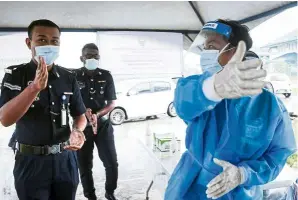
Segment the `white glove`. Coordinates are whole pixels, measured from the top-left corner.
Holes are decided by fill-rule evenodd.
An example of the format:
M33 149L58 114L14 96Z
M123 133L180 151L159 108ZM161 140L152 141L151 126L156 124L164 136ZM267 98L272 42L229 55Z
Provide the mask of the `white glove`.
M241 167L239 168L228 162L221 160L219 160L215 158L214 161L216 164L223 167L223 172L210 181L207 186L207 192L206 190L207 198L209 198L216 199L228 193L235 188L241 184L243 184L245 181L244 169Z
M216 92L220 97L225 99L238 98L244 96L248 96L260 94L262 90L266 83L262 81L256 80L260 78L266 77L266 71L264 70L258 69L263 62L259 59L254 59L242 61L246 51L246 46L244 42L240 41L238 45L237 49L234 55L228 63L228 64L224 66L222 71L216 74L214 78L214 87Z

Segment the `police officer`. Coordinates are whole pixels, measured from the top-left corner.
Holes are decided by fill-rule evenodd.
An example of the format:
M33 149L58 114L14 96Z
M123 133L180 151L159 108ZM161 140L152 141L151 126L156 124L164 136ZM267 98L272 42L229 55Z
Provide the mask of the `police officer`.
M81 150L78 151L79 168L85 197L91 200L96 199L93 177L92 178L93 156L94 143L96 144L99 156L104 165L106 172L106 183L105 187L106 191L105 197L109 200L115 200L114 191L117 187L118 171L118 167L116 151L114 141L113 128L108 118L103 117L114 108L116 96L114 84L112 76L108 71L99 68L99 63L100 57L98 47L92 43L91 44L87 44L83 47L82 52L81 60L84 64L84 66L76 71L77 79L84 103L87 109L86 116L89 123L84 132L86 137L86 141Z
M79 179L78 174L78 169L75 151L81 148L85 139L83 132L87 122L85 115L86 109L83 103L75 77L70 72L63 68L54 64L55 59L58 57L60 41L60 28L54 23L48 20L38 20L32 22L28 28L28 37L25 42L32 53L32 59L30 63L8 67L1 86L0 109L0 120L3 126L7 127L16 123L15 135L17 140L16 149L15 164L13 172L15 180L15 186L19 200L46 200L50 199L61 200L74 200ZM68 124L69 114L74 118L73 128Z

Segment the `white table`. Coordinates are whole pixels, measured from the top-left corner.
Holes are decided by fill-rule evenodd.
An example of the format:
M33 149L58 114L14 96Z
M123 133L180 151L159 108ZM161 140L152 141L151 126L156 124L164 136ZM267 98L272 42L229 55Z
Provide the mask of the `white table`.
M156 147L155 149L154 143L153 134L148 132L143 135L138 135L136 138L148 153L150 157L155 164L151 166L158 166L159 170L153 174L152 180L146 192L146 200L149 200L149 193L152 186L154 184L157 177L164 177L164 184L162 190L160 191L163 195L167 185L167 183L171 175L180 159L182 154L185 150L184 138L178 138L181 139L181 150L173 154L169 152L160 152ZM277 179L265 185L261 186L264 192L265 193L272 189L282 188L286 188L292 185L294 181L298 178L298 171L292 170L288 170L291 168L285 167L281 174L277 178Z
M146 192L146 200L149 200L149 192L157 177L159 177L163 176L164 178L164 186L165 186L160 192L163 194L168 181L172 173L180 159L182 154L185 150L186 149L181 148L181 150L176 152L172 154L169 152L162 152L157 149L154 145L153 135L144 135L146 136L141 136L136 138L147 152L154 163L154 164L155 165L151 167L156 167L160 169L153 173L152 181L151 182ZM184 147L184 143L180 145L182 146L180 147Z

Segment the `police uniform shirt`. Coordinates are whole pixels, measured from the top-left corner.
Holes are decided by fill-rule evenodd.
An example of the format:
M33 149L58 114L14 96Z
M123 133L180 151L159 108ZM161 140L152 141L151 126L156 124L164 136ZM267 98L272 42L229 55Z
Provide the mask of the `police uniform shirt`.
M17 141L20 143L31 145L50 145L65 141L69 138L70 132L70 128L67 122L67 126L62 126L61 121L61 111L63 104L72 117L80 116L86 112L75 77L71 72L59 66L54 65L48 75L48 80L47 87L39 93L30 107L21 119L16 122L16 130L15 130ZM32 60L30 63L8 67L5 71L6 73L2 81L0 101L0 107L18 95L34 80L37 66Z
M107 104L106 101L116 100L116 96L114 82L112 76L109 71L97 68L94 72L93 70L92 75L91 75L86 72L88 72L86 68L82 67L81 69L75 70L76 76L80 89L83 100L86 107L92 109L92 112L95 113L99 111L104 108Z

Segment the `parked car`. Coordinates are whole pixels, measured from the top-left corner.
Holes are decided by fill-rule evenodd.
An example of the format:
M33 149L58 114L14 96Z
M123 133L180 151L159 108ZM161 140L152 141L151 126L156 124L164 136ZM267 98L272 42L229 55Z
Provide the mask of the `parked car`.
M171 79L152 79L148 80L136 80L122 81L115 84L117 97L116 103L116 107L109 113L109 117L113 125L120 125L126 120L137 118L153 116L161 114L166 113L171 117L176 117L177 115L173 104L175 84Z
M291 87L291 83L290 79L287 75L280 73L271 73L273 74L268 74L266 78L266 81L270 82L272 86L273 90L275 94L282 94L287 98L289 98L291 96L292 92Z

